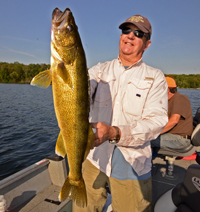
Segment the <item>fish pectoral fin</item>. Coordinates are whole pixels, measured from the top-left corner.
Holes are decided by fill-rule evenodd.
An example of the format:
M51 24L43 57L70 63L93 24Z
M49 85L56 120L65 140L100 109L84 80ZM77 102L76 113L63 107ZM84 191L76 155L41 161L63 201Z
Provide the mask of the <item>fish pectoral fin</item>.
M57 73L62 79L65 83L69 85L69 86L71 89L73 85L72 84L72 80L69 72L66 68L63 62L62 62L58 64L57 67Z
M61 130L57 139L55 150L55 153L60 156L64 158L66 154L66 150L62 135Z
M88 139L86 149L84 156L84 161L86 159L88 154L89 154L91 148L92 149L93 149L93 145L95 138L94 133L90 124L88 123L89 124L88 135Z
M46 70L42 72L41 72L33 78L30 84L34 86L40 87L42 88L46 88L51 84L52 78L52 74L51 70Z

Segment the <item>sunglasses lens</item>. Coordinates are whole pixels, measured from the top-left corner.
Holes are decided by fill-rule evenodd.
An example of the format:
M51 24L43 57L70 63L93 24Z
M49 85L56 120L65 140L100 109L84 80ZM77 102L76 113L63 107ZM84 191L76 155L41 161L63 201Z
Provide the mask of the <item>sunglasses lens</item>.
M132 31L131 28L122 28L122 34L128 34Z
M144 36L144 32L143 32L139 30L134 30L134 35L139 38L142 38Z
M143 38L144 34L145 33L139 30L134 30L133 32L135 36L139 38ZM125 27L126 28L122 28L122 34L128 34L133 30L130 28Z

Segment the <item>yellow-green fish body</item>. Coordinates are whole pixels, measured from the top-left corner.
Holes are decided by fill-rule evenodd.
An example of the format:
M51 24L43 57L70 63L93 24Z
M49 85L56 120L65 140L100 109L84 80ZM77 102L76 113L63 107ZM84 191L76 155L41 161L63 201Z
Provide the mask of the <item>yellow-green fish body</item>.
M73 16L70 10L66 9L63 13L57 8L53 12L52 18L51 39L51 71L46 71L39 74L32 80L31 84L46 87L50 84L52 78L52 86L55 112L60 130L56 145L56 153L64 158L67 153L67 157L69 166L69 174L63 186L59 195L59 199L62 201L68 197L72 198L76 203L78 205L84 207L87 203L87 199L85 185L83 180L81 171L82 169L82 163L86 157L94 140L94 136L88 120L89 112L88 76L85 55Z

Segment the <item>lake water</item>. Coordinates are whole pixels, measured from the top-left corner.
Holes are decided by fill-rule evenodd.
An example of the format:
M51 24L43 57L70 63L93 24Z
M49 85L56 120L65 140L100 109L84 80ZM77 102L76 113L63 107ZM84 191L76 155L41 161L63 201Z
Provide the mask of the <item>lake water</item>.
M59 131L53 105L52 92L51 87L44 89L39 88L25 84L0 84L0 180L26 167L31 165L47 156L48 156L54 153L55 145Z
M45 89L38 88L27 84L0 84L0 180L16 172L25 168L54 153L55 145L59 131L53 105L53 100L51 86L49 88ZM194 89L179 89L178 91L188 96L191 102L194 116L198 107L200 106L200 90Z

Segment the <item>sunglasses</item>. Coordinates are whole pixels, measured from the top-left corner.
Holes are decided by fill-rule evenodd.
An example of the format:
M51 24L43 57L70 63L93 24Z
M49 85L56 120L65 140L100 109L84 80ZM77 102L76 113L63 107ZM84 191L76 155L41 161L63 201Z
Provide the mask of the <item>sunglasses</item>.
M149 39L148 34L147 34L140 30L132 30L131 28L125 27L126 28L122 28L122 34L128 34L132 32L133 32L135 36L139 38L143 38L144 35L147 39L148 41Z

